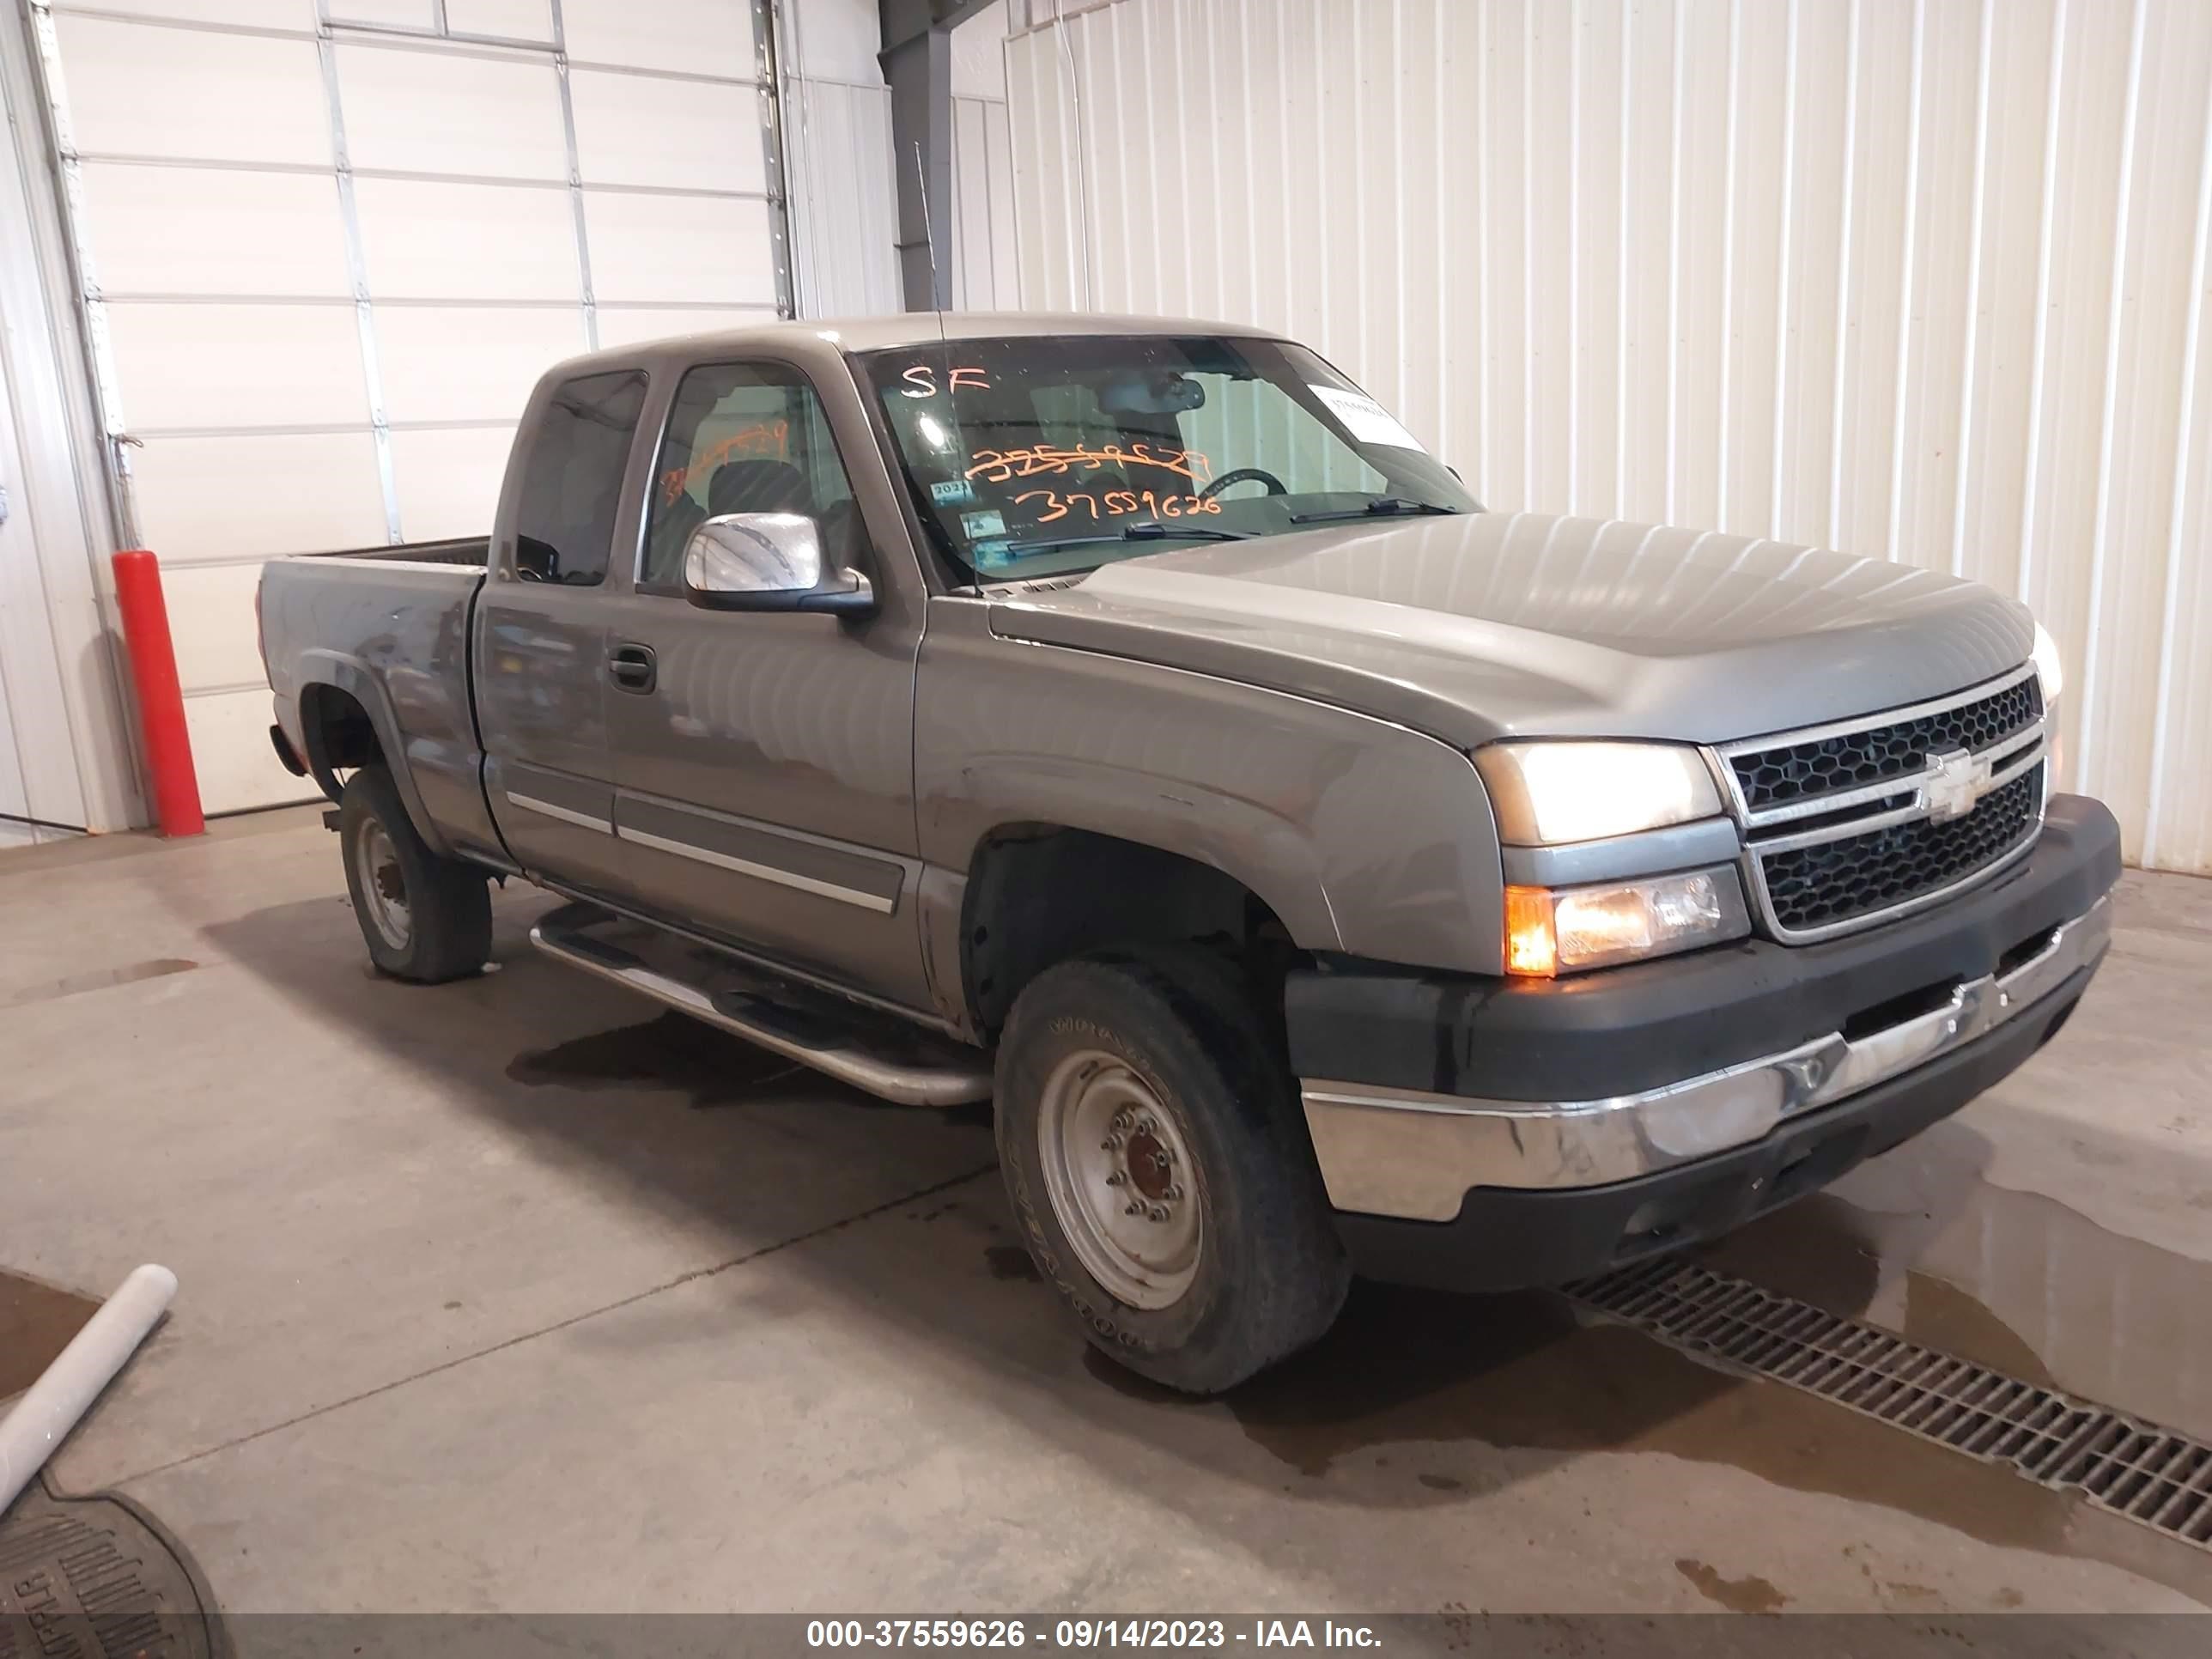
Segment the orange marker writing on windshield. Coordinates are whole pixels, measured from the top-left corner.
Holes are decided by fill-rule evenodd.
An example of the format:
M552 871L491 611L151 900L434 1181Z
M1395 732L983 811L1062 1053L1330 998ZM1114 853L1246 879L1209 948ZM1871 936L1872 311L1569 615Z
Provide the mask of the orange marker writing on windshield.
M936 396L939 389L934 365L917 363L902 372L900 378L905 384L900 388L903 396L918 398ZM988 389L991 383L985 370L980 367L960 366L949 368L947 378L950 389Z

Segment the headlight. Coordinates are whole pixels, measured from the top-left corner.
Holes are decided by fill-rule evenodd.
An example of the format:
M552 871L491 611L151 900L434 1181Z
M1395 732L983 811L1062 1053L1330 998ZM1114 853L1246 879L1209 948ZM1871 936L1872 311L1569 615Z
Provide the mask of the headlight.
M1698 750L1685 745L1604 741L1553 740L1493 744L1476 752L1474 758L1491 798L1504 842L1532 847L1574 842L1642 831L1717 815L1723 808L1715 783Z
M1735 872L1720 868L1627 883L1561 890L1515 886L1506 888L1505 949L1507 970L1516 975L1543 977L1674 952L1748 934L1750 926Z
M2040 687L2045 708L2048 710L2055 705L2063 689L2063 665L2057 642L2039 621L2034 624L2034 641L2031 657Z

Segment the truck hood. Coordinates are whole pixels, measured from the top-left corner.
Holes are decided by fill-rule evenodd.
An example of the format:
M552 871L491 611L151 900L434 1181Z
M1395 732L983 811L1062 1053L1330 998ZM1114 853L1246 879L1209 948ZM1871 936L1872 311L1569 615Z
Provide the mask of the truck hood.
M2025 606L1981 586L1909 566L1757 538L1571 517L1486 513L1379 525L1369 523L1156 555L1109 565L1062 590L1017 591L993 605L992 629L1003 637L1095 651L1270 687L1398 721L1468 749L1502 736L1608 736L1718 743L1879 710L1943 695L2018 666L2033 649L2033 620Z

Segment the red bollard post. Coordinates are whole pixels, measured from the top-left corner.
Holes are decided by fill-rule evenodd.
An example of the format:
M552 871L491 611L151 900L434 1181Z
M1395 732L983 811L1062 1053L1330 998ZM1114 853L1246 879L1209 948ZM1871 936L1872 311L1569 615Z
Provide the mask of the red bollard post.
M115 552L112 561L118 602L132 677L159 830L166 838L203 834L204 823L157 559L150 550L133 550Z

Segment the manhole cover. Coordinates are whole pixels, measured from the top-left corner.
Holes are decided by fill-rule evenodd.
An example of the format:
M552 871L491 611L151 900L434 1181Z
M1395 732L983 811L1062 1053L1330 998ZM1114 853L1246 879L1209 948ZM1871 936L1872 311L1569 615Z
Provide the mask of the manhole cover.
M0 1659L217 1659L228 1651L211 1603L179 1550L134 1506L115 1497L56 1500L35 1483L0 1522Z

